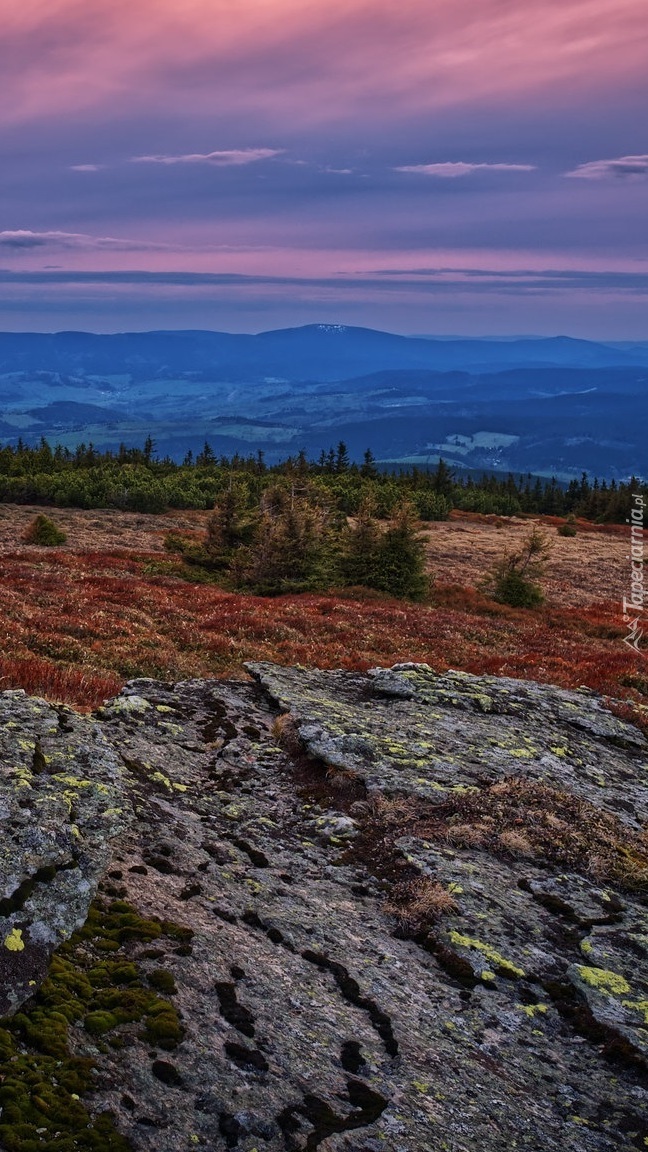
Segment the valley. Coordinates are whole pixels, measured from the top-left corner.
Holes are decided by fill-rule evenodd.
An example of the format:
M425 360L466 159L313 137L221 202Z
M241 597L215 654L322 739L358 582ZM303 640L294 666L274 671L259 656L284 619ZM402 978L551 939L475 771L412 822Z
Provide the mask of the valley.
M645 474L645 445L648 428L648 349L643 345L621 348L574 340L450 341L412 338L332 325L316 325L253 336L200 332L126 334L107 336L63 332L54 336L0 334L0 440L35 444L42 437L72 449L82 441L103 450L139 444L150 434L159 453L179 460L208 442L218 456L262 450L270 464L303 449L311 458L343 439L357 461L368 446L385 467L434 466L441 457L459 469L527 472L567 482L584 471L609 479Z

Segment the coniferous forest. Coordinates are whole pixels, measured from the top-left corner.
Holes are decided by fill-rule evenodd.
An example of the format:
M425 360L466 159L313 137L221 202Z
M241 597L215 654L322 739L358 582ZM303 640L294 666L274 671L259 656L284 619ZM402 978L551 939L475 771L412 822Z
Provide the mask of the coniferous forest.
M648 493L648 485L632 476L626 483L582 476L567 484L529 474L457 474L441 460L432 471L414 467L393 472L378 467L369 448L360 464L351 461L344 441L322 452L317 460L309 460L304 452L269 467L261 453L248 456L217 456L206 441L200 452L187 454L181 463L158 456L150 436L141 448L121 447L117 452L99 451L91 444L80 444L74 451L43 441L35 447L20 442L0 448L0 501L85 508L109 508L154 513L172 509L209 509L234 486L251 511L268 488L283 487L296 493L307 484L310 492L340 514L354 516L369 503L376 518L390 518L405 500L421 521L445 520L452 509L503 516L526 514L566 516L574 515L599 523L623 523L628 516L633 493Z

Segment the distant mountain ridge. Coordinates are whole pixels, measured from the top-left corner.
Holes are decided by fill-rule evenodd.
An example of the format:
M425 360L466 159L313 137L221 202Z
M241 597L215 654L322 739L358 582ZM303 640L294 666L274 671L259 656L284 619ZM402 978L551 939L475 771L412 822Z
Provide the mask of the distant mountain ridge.
M402 336L364 328L322 324L250 335L202 331L167 331L105 335L79 332L48 334L0 333L0 441L37 443L41 436L72 449L82 441L104 448L141 444L151 434L158 452L180 458L208 442L219 455L263 451L270 463L305 449L311 457L343 439L357 461L368 446L380 460L398 465L434 466L440 455L454 467L535 472L567 479L585 470L595 475L621 478L647 473L645 444L648 439L648 346L617 347L564 337L511 340L446 340Z
M633 345L630 349L562 336L513 340L449 340L402 336L372 329L330 324L317 324L250 335L190 330L100 334L82 332L38 333L0 333L0 373L46 371L75 375L115 374L126 370L139 375L197 372L235 380L275 377L293 381L299 379L333 381L390 369L405 370L496 372L509 368L537 366L576 367L625 367L648 364L648 346Z

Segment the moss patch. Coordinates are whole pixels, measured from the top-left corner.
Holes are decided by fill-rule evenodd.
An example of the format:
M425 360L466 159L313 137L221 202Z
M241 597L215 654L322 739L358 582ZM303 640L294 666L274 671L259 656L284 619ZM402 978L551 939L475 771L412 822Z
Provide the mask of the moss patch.
M134 942L146 942L163 937L186 940L192 936L188 928L141 917L135 908L120 900L107 905L97 900L91 907L85 926L65 943L51 961L47 977L36 996L13 1017L0 1022L0 1145L9 1152L131 1152L131 1144L118 1132L109 1113L92 1116L81 1098L93 1089L92 1059L72 1055L69 1040L70 1026L83 1028L91 1038L106 1038L114 1046L120 1045L120 1034L138 1025L141 1039L167 1049L173 1049L184 1036L176 1008L158 993L176 991L171 973L164 973L165 980L148 979L128 953Z

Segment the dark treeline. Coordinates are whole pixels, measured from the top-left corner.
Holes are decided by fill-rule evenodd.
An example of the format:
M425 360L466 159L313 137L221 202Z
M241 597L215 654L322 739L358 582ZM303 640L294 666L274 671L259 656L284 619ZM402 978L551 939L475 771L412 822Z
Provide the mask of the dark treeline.
M422 520L445 520L452 508L504 516L527 513L582 517L597 522L624 522L629 514L633 493L648 495L648 485L633 477L626 482L590 480L586 474L567 485L526 475L485 474L480 477L456 476L443 460L432 471L414 467L397 473L380 470L368 449L361 464L351 462L343 441L311 462L303 452L272 466L266 464L262 451L250 456L218 457L207 443L198 454L188 453L182 463L156 456L154 443L149 437L142 448L120 447L118 451L100 451L91 444L80 444L74 451L42 441L36 447L19 443L0 448L0 500L7 502L90 508L112 507L133 511L157 513L169 509L210 509L237 478L244 480L251 501L257 501L265 489L283 477L285 482L306 480L325 489L328 498L342 514L355 515L369 497L377 517L388 518L404 499L410 502Z

